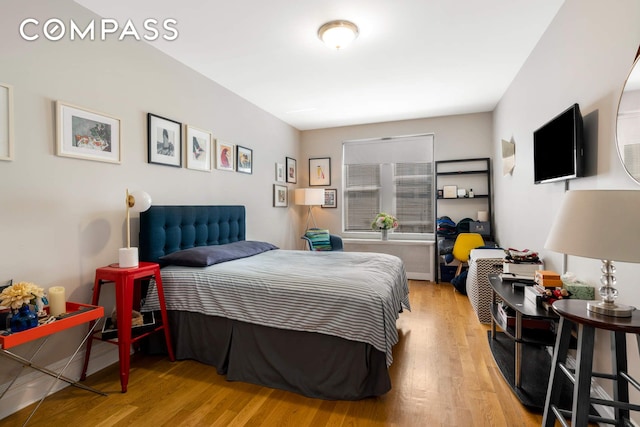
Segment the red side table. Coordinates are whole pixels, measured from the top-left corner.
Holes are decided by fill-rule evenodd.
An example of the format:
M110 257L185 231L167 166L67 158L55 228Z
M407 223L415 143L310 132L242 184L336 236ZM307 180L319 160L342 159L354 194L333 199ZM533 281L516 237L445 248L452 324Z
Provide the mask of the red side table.
M127 391L127 386L129 377L131 345L141 339L157 331L164 330L165 340L170 360L175 360L170 334L160 271L158 263L140 262L138 267L126 268L119 268L118 263L96 269L95 281L92 304L98 305L101 286L107 282L113 282L116 287L116 303L118 336L117 341L106 341L119 345L119 356L121 389L123 393ZM147 278L155 277L160 307L162 323L155 328L134 338L131 335L133 302L136 295L136 304L140 299L140 281ZM81 379L85 379L93 339L101 339L93 335L92 339L87 340L87 346Z

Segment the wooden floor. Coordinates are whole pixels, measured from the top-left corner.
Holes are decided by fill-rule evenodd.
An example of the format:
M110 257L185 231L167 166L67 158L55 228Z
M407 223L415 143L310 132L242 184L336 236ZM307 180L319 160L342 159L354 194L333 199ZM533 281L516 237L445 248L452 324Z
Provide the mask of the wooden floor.
M466 296L457 293L450 284L418 281L410 281L410 298L413 311L402 313L397 325L402 337L394 349L394 362L391 367L392 390L384 396L357 401L326 401L307 398L288 392L242 383L228 382L211 367L192 361L169 362L165 357L135 355L132 359L130 380L127 394L120 393L117 364L89 377L86 384L108 393L107 398L71 386L47 398L28 424L36 426L293 426L540 426L541 415L528 412L516 399L496 368L487 344L487 326L479 324ZM26 420L32 408L28 407L0 421L1 426L19 426Z

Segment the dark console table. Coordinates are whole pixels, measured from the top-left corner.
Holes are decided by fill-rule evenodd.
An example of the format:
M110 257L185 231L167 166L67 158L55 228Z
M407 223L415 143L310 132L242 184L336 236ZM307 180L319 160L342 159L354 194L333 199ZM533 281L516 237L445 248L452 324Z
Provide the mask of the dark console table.
M491 330L488 334L489 345L496 363L504 378L523 405L533 410L542 411L544 404L551 364L551 356L546 347L553 347L555 342L555 334L552 330L528 329L522 325L530 319L544 319L558 321L558 316L552 311L548 311L525 297L523 287L513 286L513 281L503 281L499 274L489 274L489 281L492 287ZM500 301L515 310L515 322L511 327L500 316L498 312L498 305Z

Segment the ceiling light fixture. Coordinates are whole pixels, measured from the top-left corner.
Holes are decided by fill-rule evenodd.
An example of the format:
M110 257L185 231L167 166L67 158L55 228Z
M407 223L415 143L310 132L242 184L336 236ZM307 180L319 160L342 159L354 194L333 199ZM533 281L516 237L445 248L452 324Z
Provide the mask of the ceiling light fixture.
M326 23L321 26L318 31L318 36L325 44L331 48L334 48L338 50L343 48L351 42L356 39L359 33L358 28L354 23L344 20L335 20Z

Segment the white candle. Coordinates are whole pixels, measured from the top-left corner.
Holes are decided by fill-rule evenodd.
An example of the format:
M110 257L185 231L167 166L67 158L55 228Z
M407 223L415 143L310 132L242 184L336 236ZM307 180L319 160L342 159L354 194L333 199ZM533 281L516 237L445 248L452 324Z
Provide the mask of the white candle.
M57 316L61 314L66 312L65 288L60 286L56 286L54 287L50 287L48 291L48 295L49 307L50 315Z

